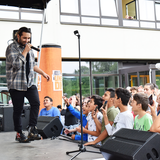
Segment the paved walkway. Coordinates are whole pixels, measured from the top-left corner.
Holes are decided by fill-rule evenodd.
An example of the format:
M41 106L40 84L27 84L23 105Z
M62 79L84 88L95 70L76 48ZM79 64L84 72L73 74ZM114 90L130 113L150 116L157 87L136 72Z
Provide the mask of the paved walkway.
M30 143L25 143L27 144L16 142L15 139L15 132L0 132L0 160L68 160L72 158L78 152L67 155L66 154L67 151L71 151L78 150L79 148L77 143L69 142L71 141L62 140L58 139L52 140L50 138L42 140L37 141L33 141ZM88 160L104 160L102 155L100 154L94 153L84 152L80 154L73 160L83 160L81 159ZM95 151L99 151L99 149L88 146L85 148L88 150ZM65 139L64 138L60 136L59 138Z

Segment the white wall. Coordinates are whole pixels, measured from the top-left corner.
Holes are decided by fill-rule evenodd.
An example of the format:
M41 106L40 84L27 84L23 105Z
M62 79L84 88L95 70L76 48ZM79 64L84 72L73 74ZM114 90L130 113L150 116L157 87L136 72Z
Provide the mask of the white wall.
M59 13L59 0L55 0L49 2L47 9L47 15L48 23L44 25L42 44L51 43L61 45L62 49L62 58L78 58L78 38L73 34L74 30L78 30L81 36L81 58L98 59L150 59L159 59L159 42L160 32L152 30L128 29L121 28L99 27L94 26L66 25L61 25L59 19L60 18ZM7 45L7 41L12 38L13 29L17 29L24 26L31 28L32 32L32 43L34 46L38 46L40 42L41 24L35 23L26 23L14 22L0 21L0 33L1 37L0 42L0 56L1 58L5 57L5 52Z

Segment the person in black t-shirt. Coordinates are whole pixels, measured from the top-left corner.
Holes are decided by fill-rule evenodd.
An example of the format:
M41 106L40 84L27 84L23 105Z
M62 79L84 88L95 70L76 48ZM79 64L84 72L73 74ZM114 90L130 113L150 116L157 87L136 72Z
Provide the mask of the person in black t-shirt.
M67 107L66 109L62 109L61 114L62 115L66 116L65 117L65 119L64 128L69 129L73 129L79 126L79 122L80 123L78 119L73 115L71 113ZM75 105L76 103L76 98L77 97L74 96L70 97L69 101L76 110L79 111L76 107ZM73 134L78 134L76 133L70 133L67 135L71 136Z

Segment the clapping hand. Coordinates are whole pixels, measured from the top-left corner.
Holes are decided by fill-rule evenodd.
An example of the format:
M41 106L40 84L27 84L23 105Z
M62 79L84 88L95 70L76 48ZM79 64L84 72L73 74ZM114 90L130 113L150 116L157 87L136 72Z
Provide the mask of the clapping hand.
M62 98L63 98L66 105L69 106L70 103L69 102L68 97L67 99L64 95Z

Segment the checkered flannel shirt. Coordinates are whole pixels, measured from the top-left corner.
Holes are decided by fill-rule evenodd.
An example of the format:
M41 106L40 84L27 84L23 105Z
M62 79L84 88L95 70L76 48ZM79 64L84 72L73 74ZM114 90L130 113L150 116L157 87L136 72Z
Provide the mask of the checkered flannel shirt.
M29 51L30 58L29 60L30 72L28 76L28 83L27 85L26 72L26 59L22 54L23 51L25 47L20 45L17 41L15 41L7 47L6 52L6 74L8 89L14 89L22 91L27 91L27 88L30 88L33 84L34 86L34 73L35 59L34 54L32 50Z

